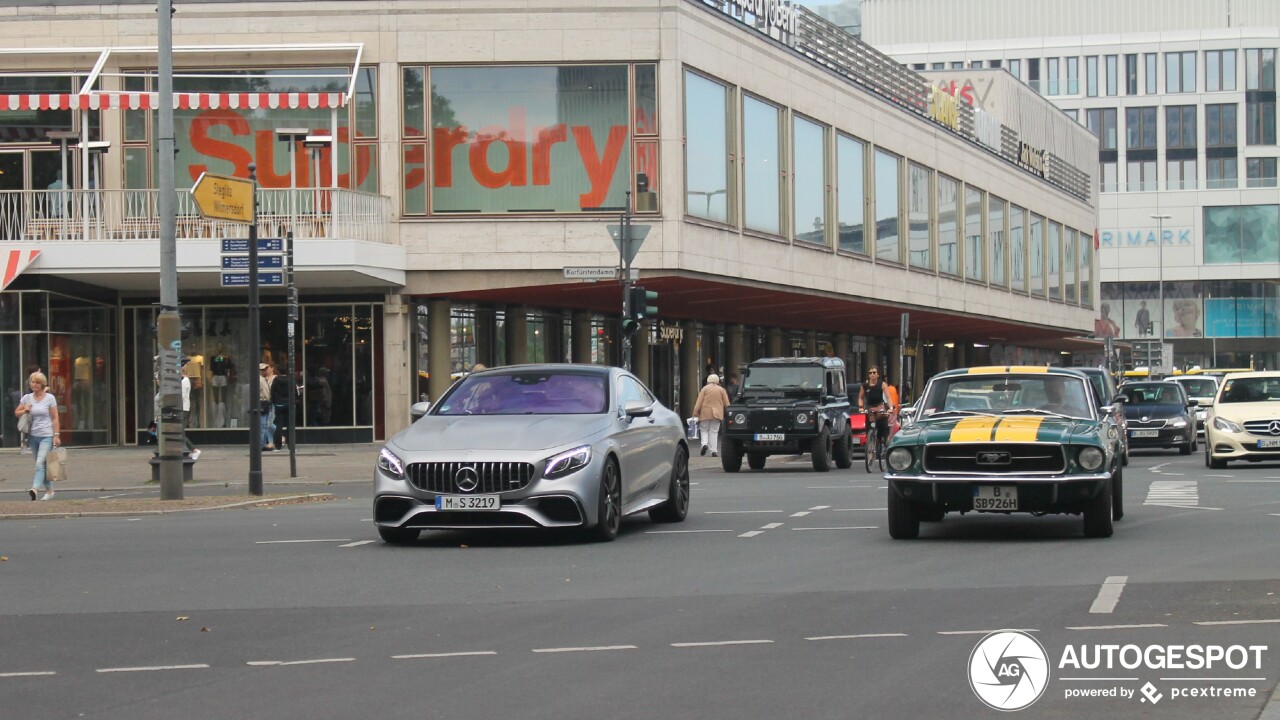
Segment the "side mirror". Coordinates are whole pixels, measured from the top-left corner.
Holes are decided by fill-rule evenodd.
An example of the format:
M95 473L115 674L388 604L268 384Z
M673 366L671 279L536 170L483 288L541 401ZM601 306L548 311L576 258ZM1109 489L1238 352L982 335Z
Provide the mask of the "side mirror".
M1190 399L1188 402L1188 407L1195 407L1199 405L1199 401L1195 399Z
M910 423L914 418L916 414L916 408L913 406L904 406L899 411L899 422L904 425Z
M411 417L415 421L429 412L431 405L429 402L419 402L411 404L410 413Z
M653 407L640 400L628 400L624 407L624 413L628 418L647 417L651 416L653 412Z
M1127 395L1122 394L1118 394L1112 399L1112 404L1119 404L1128 403L1130 399Z

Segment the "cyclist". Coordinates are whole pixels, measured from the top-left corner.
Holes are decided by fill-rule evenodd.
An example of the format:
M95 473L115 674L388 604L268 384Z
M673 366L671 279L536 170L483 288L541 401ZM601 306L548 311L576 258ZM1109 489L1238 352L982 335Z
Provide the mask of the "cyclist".
M868 413L869 419L874 419L877 434L880 438L888 440L889 432L888 413L893 410L892 401L887 383L883 382L880 377L880 372L878 366L871 366L868 371L868 378L859 391L859 410Z

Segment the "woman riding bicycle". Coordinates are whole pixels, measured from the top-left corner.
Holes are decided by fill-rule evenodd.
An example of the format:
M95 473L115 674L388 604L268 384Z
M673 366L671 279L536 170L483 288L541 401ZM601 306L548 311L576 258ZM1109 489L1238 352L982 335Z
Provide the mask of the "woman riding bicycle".
M868 378L859 391L859 410L868 413L870 418L874 418L876 430L879 437L887 439L889 435L889 427L888 414L894 410L887 383L882 382L878 366L871 366L868 371Z

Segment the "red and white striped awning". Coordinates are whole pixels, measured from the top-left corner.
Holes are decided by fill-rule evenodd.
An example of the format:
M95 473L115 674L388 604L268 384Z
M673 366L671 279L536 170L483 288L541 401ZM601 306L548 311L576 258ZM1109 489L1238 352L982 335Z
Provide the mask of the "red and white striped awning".
M174 108L183 110L198 109L324 109L345 107L347 97L342 93L225 93L174 93ZM149 110L158 108L158 94L145 92L97 92L85 95L73 94L34 94L12 95L0 94L0 111L61 110L75 109L84 110Z
M20 248L16 249L0 248L0 259L5 260L2 282L0 290L6 289L21 272L31 265L41 252L39 249Z

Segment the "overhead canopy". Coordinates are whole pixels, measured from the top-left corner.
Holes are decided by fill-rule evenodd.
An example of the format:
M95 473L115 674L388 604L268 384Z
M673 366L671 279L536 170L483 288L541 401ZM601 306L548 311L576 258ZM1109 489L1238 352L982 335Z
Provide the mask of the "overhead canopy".
M217 93L173 93L173 109L291 109L324 109L346 107L348 97L342 93L257 93L221 92ZM150 110L159 108L158 93L140 92L95 92L86 94L46 94L0 95L0 111L13 110L65 110L69 109L88 110Z
M0 246L0 261L3 265L3 275L0 279L0 291L8 287L19 274L33 263L41 253L40 249L6 247Z

